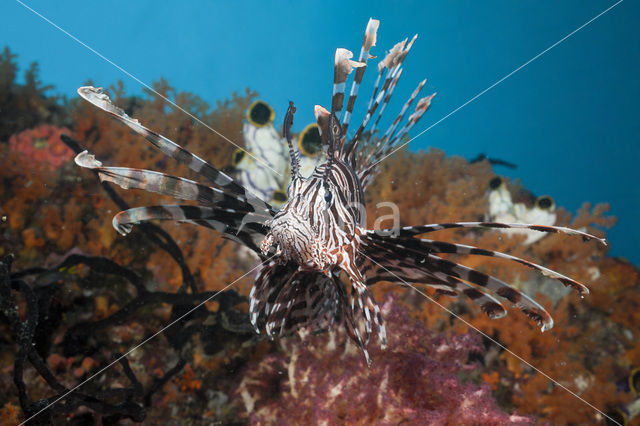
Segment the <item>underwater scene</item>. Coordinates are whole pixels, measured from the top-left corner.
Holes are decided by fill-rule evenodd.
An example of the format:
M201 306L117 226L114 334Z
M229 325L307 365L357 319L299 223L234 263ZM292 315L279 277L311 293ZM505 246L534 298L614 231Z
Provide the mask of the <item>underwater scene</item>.
M5 425L291 425L538 425L640 425L640 228L636 223L640 206L640 78L640 3L627 0L400 2L109 2L6 0L0 12L0 162L0 424Z

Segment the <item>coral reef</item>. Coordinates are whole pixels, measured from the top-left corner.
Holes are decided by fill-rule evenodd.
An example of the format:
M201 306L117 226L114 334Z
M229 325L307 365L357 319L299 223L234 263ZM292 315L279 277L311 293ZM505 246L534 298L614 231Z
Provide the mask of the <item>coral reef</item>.
M498 260L467 256L462 263L507 280L544 303L556 321L554 328L542 334L521 312L510 312L505 319L492 320L464 301L427 293L450 309L449 315L414 291L405 290L402 299L424 323L437 330L467 333L472 325L534 366L538 372L504 349L493 345L485 357L483 378L494 387L496 396L503 407L517 407L521 413L532 414L556 423L579 424L605 419L602 415L545 377L543 372L601 410L624 406L634 395L616 386L640 361L640 337L634 325L640 300L640 282L637 268L622 260L606 257L606 248L557 235L546 236L528 246L523 244L525 236L507 236L498 231L463 231L446 230L436 237L505 252L540 263L587 283L592 293L582 298L571 294L558 283L526 270ZM396 177L392 180L381 178L376 179L372 204L389 198L398 204L403 223L434 222L458 219L473 221L483 219L488 207L489 184L495 177L487 161L471 164L458 157L446 158L442 151L432 150L427 153L405 153L385 161L385 175ZM609 206L603 204L593 207L586 202L575 217L563 209L556 210L558 224L603 235L602 228L613 226L615 218L605 216ZM535 198L517 182L508 184L515 200L521 202ZM378 298L391 289L390 285L382 285L373 291ZM412 182L411 188L403 188L400 183ZM454 314L467 321L469 326L455 318ZM411 190L412 197L402 196ZM373 209L368 216L376 215Z
M41 423L66 420L109 423L128 418L163 424L195 421L238 423L301 418L354 423L367 421L455 422L494 423L529 421L582 424L604 420L602 415L545 377L541 371L606 413L623 410L637 397L626 383L630 373L640 366L640 336L637 330L640 302L640 271L628 262L608 257L605 248L564 236L550 235L524 246L525 236L463 229L442 231L433 237L499 250L543 264L586 283L592 292L583 299L530 270L494 258L466 257L460 262L500 277L542 301L557 321L553 330L542 333L515 309L502 320L491 320L464 301L424 291L451 311L446 312L411 289L380 282L371 288L377 300L383 300L390 340L386 350L372 349L373 366L369 370L360 353L347 343L343 331L273 342L263 340L248 329L245 299L253 277L245 277L214 299L123 360L43 414ZM0 321L0 423L15 424L103 367L245 273L254 265L250 258L238 255L237 246L212 231L188 225L141 225L127 238L119 237L111 225L110 216L130 205L158 204L158 197L144 192L117 191L67 161L86 146L110 164L153 168L189 177L191 171L172 162L90 105L46 95L33 66L26 85L16 85L13 57L7 49L0 58L0 124L0 234L0 258L4 258ZM369 225L386 210L376 211L376 202L393 201L400 207L402 225L457 220L483 220L488 208L489 182L496 177L488 161L469 162L437 150L414 153L400 151L378 165L383 170L367 192ZM113 99L144 122L220 167L230 164L235 147L156 98L127 96L120 83L109 89ZM211 108L197 96L176 91L164 80L153 87L234 141L241 141L244 112L258 95L249 90ZM606 215L607 205L585 206L575 216L558 206L555 211L557 225L578 228L601 235L615 220ZM514 202L530 205L534 198L521 183L504 180ZM472 325L505 347L500 347L470 329ZM323 399L324 391L337 393L334 403ZM513 356L510 351L527 360L535 369ZM9 273L9 254L16 256Z
M534 418L505 413L496 404L488 384L477 385L469 378L477 368L476 362L470 360L481 358L484 351L481 338L474 332L449 336L432 332L419 321L409 319L405 308L394 302L393 297L387 297L381 309L388 323L389 346L385 351L378 348L372 350L373 365L368 369L363 356L351 342L346 343L344 331L329 332L329 336L308 336L301 342L297 339L282 339L282 350L247 366L247 372L238 390L245 409L245 414L253 424L345 424L506 424L534 424Z
M216 293L215 302L206 304L171 327L159 341L129 355L93 383L62 398L60 402L36 417L33 422L46 424L67 417L108 424L123 418L156 422L174 417L182 399L199 390L194 384L200 379L183 377L175 393L173 377L183 372L202 375L202 367L195 373L188 365L224 365L233 359L237 344L256 340L243 313L244 299L234 291L214 292L246 272L246 261L233 257L233 245L209 231L185 225L165 231L152 224L141 227L137 238L119 239L108 219L109 213L129 206L108 184L101 184L66 161L84 147L67 135L80 135L92 143L109 146L108 139L119 145L108 157L141 158L145 161L166 161L154 152L144 155L146 145L125 132L116 132L109 120L102 120L70 102L64 113L77 118L69 130L42 123L13 135L0 146L1 181L5 190L0 195L1 232L0 255L13 260L11 275L5 268L0 325L4 353L0 365L9 380L0 382L4 391L0 400L1 414L9 425L33 414L77 384L104 368L118 356ZM179 129L178 138L202 151L204 156L225 158L227 143L214 138L180 114L166 114L163 105L151 100L129 97L124 103L172 129ZM211 114L207 105L194 95L177 93L162 80L155 87L175 97L177 103L228 134L241 134L242 112L255 95L249 91L222 103ZM29 334L17 318L28 319ZM208 374L220 384L220 372ZM112 89L124 98L121 84ZM236 288L244 289L248 284L240 279ZM216 261L216 254L228 261Z
M42 125L36 128L23 131L10 137L8 145L8 150L19 154L23 159L24 165L32 169L47 169L53 171L61 167L71 160L73 156L73 152L63 143L60 137L63 134L69 134L69 130L65 128L60 129L54 126L48 125Z

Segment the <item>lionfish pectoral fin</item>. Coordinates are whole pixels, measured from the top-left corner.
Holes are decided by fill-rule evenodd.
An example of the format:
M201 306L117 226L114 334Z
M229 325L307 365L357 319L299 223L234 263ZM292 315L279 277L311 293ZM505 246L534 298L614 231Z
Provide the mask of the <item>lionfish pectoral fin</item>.
M374 278L372 282L386 281L405 286L413 287L411 283L416 283L435 288L439 293L451 296L464 296L480 307L483 312L493 319L503 318L507 313L503 305L495 298L483 289L471 285L454 276L451 276L441 272L425 270L425 263L409 257L403 257L392 249L377 244L367 246L366 252L369 263L366 267Z
M266 209L272 209L269 204L249 192L232 178L223 172L217 169L204 160L165 137L145 127L137 120L130 117L120 108L114 105L102 89L90 86L80 87L77 91L80 96L97 107L108 113L117 120L121 122L142 136L166 155L187 166L192 170L211 181L215 187L245 198L257 206Z
M596 240L604 246L608 245L606 239L584 232L566 227L546 225L540 225L516 223L482 222L453 222L449 223L429 224L426 225L410 226L400 228L399 237L408 237L445 229L464 228L510 229L508 228L523 229L529 229L549 233L564 233L570 235L575 235L580 236L586 241ZM393 232L393 230L384 230L379 232Z
M537 322L543 332L553 327L553 320L550 314L538 303L530 297L497 278L479 271L431 254L426 250L422 252L417 252L407 247L400 245L395 237L381 237L371 238L367 235L367 253L373 257L377 257L378 264L387 267L390 275L398 278L401 273L407 281L423 282L428 285L434 278L438 282L451 283L454 287L461 282L469 282L480 287L465 291L462 287L457 288L472 299L487 296L485 289L511 302L528 316ZM497 301L482 298L482 302L486 301L485 310L499 316L503 308ZM478 294L472 291L479 290Z
M75 161L79 166L91 169L97 172L101 180L114 183L125 189L140 189L165 195L178 199L198 201L202 204L238 210L244 210L273 215L274 211L262 203L254 204L252 200L195 182L191 180L150 170L121 167L105 167L92 155L85 151L77 155Z
M427 263L438 272L467 281L489 290L501 297L510 301L532 319L545 331L553 327L553 320L550 314L537 302L525 294L519 291L507 283L497 278L474 269L439 257L428 253L427 258Z
M213 207L209 207L186 205L157 205L128 209L115 215L112 222L115 229L124 236L132 230L132 225L151 220L169 220L195 224L213 229L221 233L226 238L239 242L259 253L259 244L267 233L267 229L264 224L270 216L260 215L250 212L235 211L228 209L220 209ZM250 225L244 226L246 220ZM246 216L252 216L248 221Z
M474 246L416 238L397 237L390 239L400 247L407 249L418 255L429 252L434 253L460 254L467 255L477 255L504 259L516 262L538 271L545 276L559 281L566 286L575 289L581 294L588 294L589 290L586 286L575 280L560 273L540 265L515 256L500 252L479 248ZM379 238L374 232L370 237L375 239Z

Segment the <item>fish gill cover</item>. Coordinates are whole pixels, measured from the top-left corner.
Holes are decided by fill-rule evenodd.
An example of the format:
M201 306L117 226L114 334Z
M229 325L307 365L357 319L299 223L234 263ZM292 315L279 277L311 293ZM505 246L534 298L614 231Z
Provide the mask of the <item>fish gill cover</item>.
M371 289L387 319L390 342L386 351L373 347L371 368L340 328L315 336L292 337L269 341L253 333L248 316L248 295L254 276L244 276L254 265L252 257L239 255L237 244L203 227L140 224L130 238L119 238L106 217L132 206L156 204L158 197L144 193L116 192L109 183L91 179L68 159L87 148L109 164L143 164L190 177L187 167L167 162L160 152L147 148L124 127L88 104L74 100L63 104L36 85L33 91L16 82L14 60L7 49L1 64L15 73L3 74L3 110L18 110L25 102L40 102L58 113L42 114L42 109L22 109L20 122L3 116L0 158L4 191L0 194L3 239L1 244L0 287L3 350L0 413L3 424L19 423L61 398L31 421L44 424L66 420L112 424L124 419L149 422L220 421L225 423L316 420L334 422L454 422L461 418L477 423L532 422L536 418L557 423L583 423L603 419L596 411L469 327L476 327L600 409L622 413L637 396L626 383L640 356L637 335L640 273L633 265L607 256L605 247L554 234L524 246L524 236L507 237L495 230L452 229L444 232L457 242L524 257L590 284L591 294L583 299L567 292L548 289L562 287L546 278L500 259L468 257L464 264L507 280L531 295L544 288L538 298L557 321L554 329L543 333L519 312L511 312L506 320L491 321L474 305L427 288L423 291L452 310L448 314L412 291L381 282ZM489 182L496 176L487 160L471 164L459 157L446 157L441 150L415 153L401 151L380 164L380 172L367 190L369 219L373 220L377 201L391 201L399 205L403 224L485 220ZM158 98L126 96L121 85L110 88L113 101L142 122L221 167L230 164L234 148L181 113L167 110ZM258 95L250 90L212 109L197 96L177 91L161 80L153 88L220 131L240 141L244 112ZM585 205L575 217L559 207L555 224L602 234L601 228L614 225L605 205ZM216 297L73 393L66 392L111 364L120 356L216 293ZM517 200L530 200L530 194L520 184L505 181ZM468 323L454 319L453 312ZM233 291L225 287L236 281Z

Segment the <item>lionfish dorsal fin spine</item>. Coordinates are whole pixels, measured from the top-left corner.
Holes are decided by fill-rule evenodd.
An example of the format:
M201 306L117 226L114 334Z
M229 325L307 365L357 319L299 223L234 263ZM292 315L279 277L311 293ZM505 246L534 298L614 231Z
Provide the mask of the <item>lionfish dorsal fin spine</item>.
M296 180L299 176L300 162L299 153L297 149L293 147L291 132L291 128L293 124L293 120L296 109L293 102L289 101L289 105L283 124L283 134L286 140L287 141L290 159L290 165L292 180Z
M371 56L369 52L373 46L375 46L377 38L377 32L380 21L370 18L365 31L365 34L358 61L364 65L356 69L356 72L349 96L345 113L343 119L342 131L346 135L350 120L358 93L367 65L367 61Z
M366 188L371 181L375 172L375 167L379 161L392 152L397 142L401 141L403 136L408 133L415 124L420 120L431 104L431 100L435 97L436 93L432 94L419 100L414 113L410 115L406 124L400 129L396 135L392 137L384 136L378 143L375 149L371 152L366 160L362 161L358 164L359 174L362 180L363 188ZM421 90L422 84L418 86ZM414 100L410 98L410 101Z
M370 101L368 110L361 124L351 142L348 149L348 159L349 163L355 166L355 157L358 145L364 131L376 110L383 100L392 83L400 71L403 62L416 39L418 35L415 35L408 44L406 39L396 44L393 48L378 65L379 73L378 80ZM384 84L378 93L377 86L382 75L382 71L386 69Z
M374 124L372 125L371 132L375 131L384 111L390 100L394 90L401 75L403 70L400 68L394 79L392 81L383 101Z
M333 114L339 119L342 112L344 101L346 84L347 78L354 68L361 68L365 66L364 63L351 60L353 53L345 48L337 48L335 54L333 90L331 112ZM339 154L343 151L342 141L336 141L337 145L334 147Z
M380 138L365 160L358 162L358 167L361 172L365 171L370 166L372 166L380 160L393 145L388 143L395 132L395 130L407 111L418 95L426 83L427 79L421 81L403 106L400 112L389 127L385 132L382 138Z

